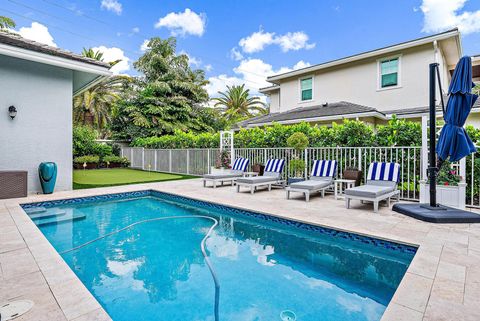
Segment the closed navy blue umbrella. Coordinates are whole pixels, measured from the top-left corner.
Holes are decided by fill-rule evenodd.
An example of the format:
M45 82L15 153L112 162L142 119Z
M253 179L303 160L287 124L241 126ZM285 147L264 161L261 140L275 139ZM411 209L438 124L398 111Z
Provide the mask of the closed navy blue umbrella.
M463 127L470 112L478 96L471 93L471 89L476 85L472 82L472 72L471 57L465 56L460 59L455 69L450 86L448 91L449 97L444 116L445 124L440 134L436 151L440 160L444 162L448 157L450 161L455 162L472 153L476 152L476 148Z

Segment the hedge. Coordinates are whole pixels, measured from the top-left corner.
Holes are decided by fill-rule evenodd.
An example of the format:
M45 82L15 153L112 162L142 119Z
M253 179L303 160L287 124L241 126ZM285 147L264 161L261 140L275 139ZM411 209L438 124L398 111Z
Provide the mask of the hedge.
M308 137L311 147L327 147L344 146L353 147L376 146L421 146L421 127L420 123L397 119L395 116L385 125L380 125L375 128L361 121L353 120L346 120L341 124L334 123L332 127L313 125L304 122L293 125L283 125L277 124L264 128L242 129L234 134L234 143L236 148L264 148L287 147L287 140L294 132L302 132ZM204 148L219 148L219 133L205 133L197 135L180 131L176 131L174 135L167 135L159 137L138 138L132 142L131 146L159 149Z

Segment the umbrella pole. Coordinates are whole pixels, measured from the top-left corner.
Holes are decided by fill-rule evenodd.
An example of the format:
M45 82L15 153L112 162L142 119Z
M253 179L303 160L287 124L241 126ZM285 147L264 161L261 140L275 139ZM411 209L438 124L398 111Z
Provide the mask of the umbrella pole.
M436 194L436 175L437 171L436 164L436 101L436 70L439 64L437 63L431 63L429 66L430 88L429 97L429 117L430 121L429 132L429 138L430 142L429 149L429 179L430 201L430 207L437 207Z

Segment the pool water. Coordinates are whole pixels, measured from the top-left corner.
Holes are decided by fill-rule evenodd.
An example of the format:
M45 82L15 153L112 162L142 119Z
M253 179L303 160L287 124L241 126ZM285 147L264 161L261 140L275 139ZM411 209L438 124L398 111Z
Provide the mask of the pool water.
M227 211L221 207L205 206L201 203L177 201L174 197L148 196L108 201L46 205L48 212L61 211L80 219L38 226L54 247L61 253L136 222L159 217L199 215L213 217L219 222L205 242L205 248L219 281L219 320L231 321L320 320L379 320L413 257L416 249L405 246L405 250L401 250L389 243L381 245L358 238L324 233L242 214L239 210ZM198 321L203 320L214 320L215 284L200 247L201 243L214 221L203 218L178 218L145 222L106 237L75 250L62 254L63 258L115 321L166 320Z

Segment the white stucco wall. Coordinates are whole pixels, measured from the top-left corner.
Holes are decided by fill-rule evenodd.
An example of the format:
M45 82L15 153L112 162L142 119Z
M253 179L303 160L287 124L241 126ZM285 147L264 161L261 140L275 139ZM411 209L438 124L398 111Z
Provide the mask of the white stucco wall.
M57 182L55 190L70 190L72 186L72 71L65 69L4 56L0 56L0 170L28 170L28 187L30 193L41 192L37 169L40 162L47 161L57 162L58 169ZM12 121L8 115L8 109L9 105L14 105L18 111L17 117Z
M272 92L269 95L270 109L270 113L275 113L280 112L280 99L279 90Z
M428 65L435 60L433 46L430 44L393 53L364 60L322 70L314 73L314 96L312 101L306 102L300 102L299 79L308 76L308 74L281 81L280 111L290 110L298 107L320 105L325 102L331 102L346 101L376 108L381 111L412 107L428 106ZM401 88L378 90L378 72L377 60L397 55L401 53Z

